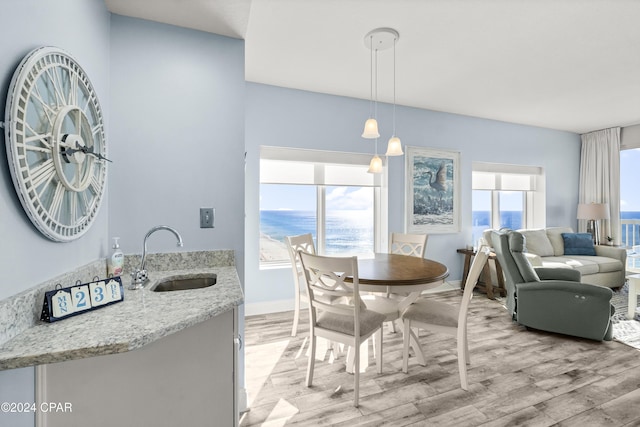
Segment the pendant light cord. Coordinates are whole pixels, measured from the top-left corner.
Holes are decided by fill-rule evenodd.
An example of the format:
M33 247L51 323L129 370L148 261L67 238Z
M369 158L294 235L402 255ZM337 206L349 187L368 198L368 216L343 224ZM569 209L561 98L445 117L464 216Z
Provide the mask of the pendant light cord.
M377 121L377 112L378 92L378 49L375 49L375 92L374 113L374 117Z
M396 128L396 42L398 38L394 37L393 50L393 129L392 136L396 137L395 136Z
M374 116L373 115L373 35L371 35L370 38L370 43L371 47L370 52L370 117Z
M376 47L375 52L375 92L374 113L374 117L377 121L377 111L378 91L378 84L377 86L378 80L378 50ZM375 154L377 157L378 153L377 149L378 143L378 138L375 138ZM372 46L372 52L373 50L373 44Z

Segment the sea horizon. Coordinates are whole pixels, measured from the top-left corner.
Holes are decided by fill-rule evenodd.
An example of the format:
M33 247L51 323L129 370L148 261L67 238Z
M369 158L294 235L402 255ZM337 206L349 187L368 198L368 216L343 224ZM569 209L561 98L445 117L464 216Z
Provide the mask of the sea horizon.
M262 261L288 261L288 255L284 237L289 236L311 233L317 248L316 235L316 211L305 210L279 209L277 210L260 210L260 252ZM364 255L373 253L373 216L371 212L366 210L332 210L327 212L325 255L359 254ZM481 237L484 230L490 228L490 211L472 211L473 235L473 245ZM502 211L501 216L501 222L503 226L513 229L522 229L522 211ZM640 219L640 211L621 211L621 219ZM626 241L626 231L623 226L622 233L622 241ZM640 235L636 235L636 241L640 241Z

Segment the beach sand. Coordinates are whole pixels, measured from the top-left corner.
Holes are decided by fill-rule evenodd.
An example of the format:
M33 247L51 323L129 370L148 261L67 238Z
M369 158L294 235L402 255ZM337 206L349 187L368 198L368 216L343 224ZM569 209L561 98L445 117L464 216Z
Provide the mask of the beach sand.
M260 261L289 261L289 256L287 246L282 242L276 240L265 234L261 233L260 236Z

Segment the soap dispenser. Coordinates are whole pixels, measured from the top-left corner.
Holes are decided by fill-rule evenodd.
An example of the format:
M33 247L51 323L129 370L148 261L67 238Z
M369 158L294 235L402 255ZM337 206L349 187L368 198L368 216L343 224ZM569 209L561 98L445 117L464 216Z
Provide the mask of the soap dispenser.
M108 259L107 266L107 272L109 277L119 276L123 273L124 257L123 253L120 249L119 242L118 243L119 237L114 237L114 243L112 247L113 249L111 255Z

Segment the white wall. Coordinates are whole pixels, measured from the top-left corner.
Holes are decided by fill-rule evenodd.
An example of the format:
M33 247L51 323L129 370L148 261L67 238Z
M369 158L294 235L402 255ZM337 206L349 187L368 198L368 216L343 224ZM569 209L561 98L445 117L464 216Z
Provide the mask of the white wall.
M99 97L109 138L110 111L109 91L109 14L103 0L72 0L56 1L34 0L3 0L2 5L2 24L0 28L0 107L4 111L10 80L20 60L33 49L45 45L57 46L66 50L77 59L87 73ZM0 300L32 287L45 280L51 278L106 255L109 202L104 201L99 215L90 231L79 240L69 243L55 243L43 237L28 219L15 192L8 168L3 129L0 138L0 192L0 270L2 274L2 283L0 287ZM0 402L34 402L34 368L16 370L0 372ZM15 414L0 413L0 426L33 426L34 418L32 413Z
M426 256L448 265L451 280L460 280L462 273L462 258L455 250L471 243L471 162L476 161L521 164L539 166L545 168L547 183L547 226L568 225L575 227L580 155L580 138L577 134L405 107L397 107L397 134L405 145L455 150L461 152L461 204L462 232L453 234L430 235ZM369 101L247 83L246 128L247 165L245 203L247 214L245 237L246 260L245 265L245 305L267 305L293 298L293 283L290 269L259 270L259 145L267 145L353 152L373 153L373 143L360 137L364 121L369 115ZM390 158L389 185L389 231L404 230L404 158ZM383 104L377 107L382 145L390 138L392 106ZM383 153L386 148L381 146L378 150Z

